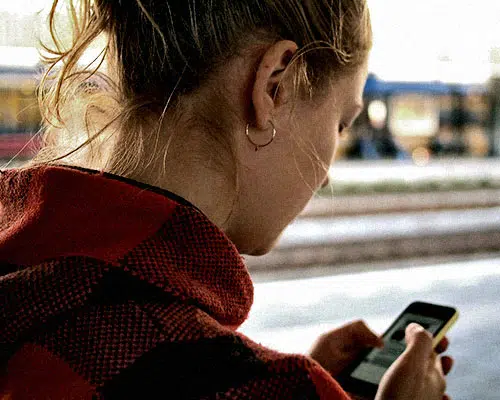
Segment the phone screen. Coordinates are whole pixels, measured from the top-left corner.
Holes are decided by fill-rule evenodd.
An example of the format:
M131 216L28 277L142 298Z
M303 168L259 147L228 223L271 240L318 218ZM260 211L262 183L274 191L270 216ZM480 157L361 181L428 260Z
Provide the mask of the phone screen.
M421 325L425 329L430 332L433 336L445 325L446 321L428 316L419 315L408 312L403 314L386 333L383 338L384 342L384 348L380 349L377 348L370 351L357 367L351 372L350 376L356 379L378 385L383 375L390 366L404 351L406 347L405 336L405 329L411 323L415 322Z

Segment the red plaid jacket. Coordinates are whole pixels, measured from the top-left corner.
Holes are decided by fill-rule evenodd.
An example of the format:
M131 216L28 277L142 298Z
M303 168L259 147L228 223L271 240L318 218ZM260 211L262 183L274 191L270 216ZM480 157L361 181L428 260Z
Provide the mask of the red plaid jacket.
M0 172L0 332L1 358L0 399L267 399L349 399L337 383L314 361L304 356L283 354L262 347L235 331L247 317L253 298L252 282L239 254L227 237L192 205L168 192L119 177L94 171L66 167L52 166Z

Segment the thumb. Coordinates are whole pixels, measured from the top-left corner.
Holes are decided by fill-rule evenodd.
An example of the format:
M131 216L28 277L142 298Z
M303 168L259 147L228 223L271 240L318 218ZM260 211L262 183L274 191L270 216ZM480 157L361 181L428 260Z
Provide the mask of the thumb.
M410 323L407 327L405 331L405 339L407 344L407 348L405 352L407 356L411 358L416 362L420 363L423 362L427 362L433 351L432 342L432 337L430 333L426 331L423 327L415 323Z

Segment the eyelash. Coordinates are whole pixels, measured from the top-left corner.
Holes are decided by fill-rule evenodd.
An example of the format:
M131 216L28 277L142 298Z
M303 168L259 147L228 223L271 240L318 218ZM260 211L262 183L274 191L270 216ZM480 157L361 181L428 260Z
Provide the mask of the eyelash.
M340 136L342 136L343 133L346 133L344 132L346 129L346 125L344 124L340 124L339 127L338 131Z

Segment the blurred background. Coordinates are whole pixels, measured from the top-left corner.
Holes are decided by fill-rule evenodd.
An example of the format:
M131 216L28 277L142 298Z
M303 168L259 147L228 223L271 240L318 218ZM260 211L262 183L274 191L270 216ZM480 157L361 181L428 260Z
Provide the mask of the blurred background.
M458 324L449 334L457 364L449 378L449 392L454 399L499 399L500 388L500 203L500 3L487 0L369 0L375 40L364 94L365 108L346 139L341 144L336 162L330 171L332 185L318 192L306 209L284 233L275 250L263 257L245 257L256 284L255 306L242 331L259 342L281 351L305 353L319 334L353 319L363 318L380 334L405 306L416 299L456 306L462 314ZM18 0L0 3L0 161L6 168L20 165L31 157L40 119L35 93L41 66L36 48L38 39L47 34L43 26L49 0Z

